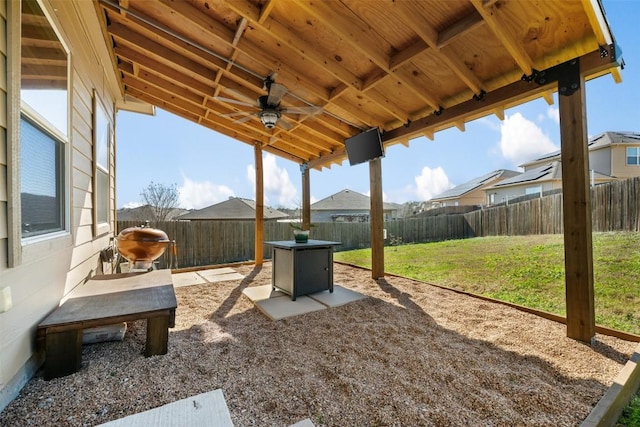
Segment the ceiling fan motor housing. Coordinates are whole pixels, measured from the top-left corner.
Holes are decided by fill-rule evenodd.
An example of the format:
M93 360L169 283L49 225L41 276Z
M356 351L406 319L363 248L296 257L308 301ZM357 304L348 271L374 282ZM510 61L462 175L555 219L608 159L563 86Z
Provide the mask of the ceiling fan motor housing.
M261 121L267 129L271 129L275 127L279 118L281 117L281 113L275 108L268 107L257 113Z

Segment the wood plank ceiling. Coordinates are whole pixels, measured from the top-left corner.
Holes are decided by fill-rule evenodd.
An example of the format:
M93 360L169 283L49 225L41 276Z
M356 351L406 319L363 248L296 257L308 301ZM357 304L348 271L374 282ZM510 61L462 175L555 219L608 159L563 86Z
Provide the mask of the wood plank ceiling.
M465 122L487 114L502 116L504 109L542 95L549 100L557 84L523 78L575 58L582 57L584 73L591 77L611 72L619 79L617 58L611 47L612 37L597 0L568 1L474 0L330 0L95 0L124 94L154 105L245 143L260 144L263 150L318 169L345 160L344 139L376 126L381 129L386 146L424 135L433 138L434 132L454 126L464 130ZM268 94L264 82L269 76L275 83L270 88L279 90L277 110L283 110L277 126L269 130L261 123L257 99Z

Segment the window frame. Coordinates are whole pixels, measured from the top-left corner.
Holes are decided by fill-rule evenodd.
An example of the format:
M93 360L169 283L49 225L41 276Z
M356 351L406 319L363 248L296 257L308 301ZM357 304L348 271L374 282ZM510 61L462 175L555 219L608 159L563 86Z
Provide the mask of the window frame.
M95 89L93 90L93 121L92 125L93 129L93 168L92 191L93 195L92 200L93 205L92 212L94 237L106 234L111 231L111 222L109 217L112 209L111 202L111 179L112 175L111 158L111 151L114 143L113 120L109 115L108 110ZM100 219L100 213L98 209L100 197L106 198L106 221ZM106 194L101 194L101 190L98 180L99 174L106 174L107 182ZM98 157L102 143L106 144L106 165L102 165ZM106 129L100 129L100 127L106 125Z
M43 257L50 256L51 252L73 246L71 220L71 134L72 124L71 109L73 83L72 78L73 60L69 44L63 34L60 23L41 0L36 0L51 28L55 33L67 56L67 110L66 131L67 135L63 135L50 126L29 108L24 108L21 98L21 65L22 1L7 2L7 61L7 74L17 76L7 82L7 177L10 196L8 202L8 248L7 267L11 268L37 261ZM39 126L45 128L48 135L61 142L62 168L61 175L62 215L62 230L24 238L22 234L21 190L21 118L23 114Z
M625 154L625 165L628 166L634 167L636 166L640 166L640 147L626 147ZM629 163L629 158L633 156L636 160L636 164ZM636 151L635 155L631 156L629 154L630 149L631 150L635 150Z

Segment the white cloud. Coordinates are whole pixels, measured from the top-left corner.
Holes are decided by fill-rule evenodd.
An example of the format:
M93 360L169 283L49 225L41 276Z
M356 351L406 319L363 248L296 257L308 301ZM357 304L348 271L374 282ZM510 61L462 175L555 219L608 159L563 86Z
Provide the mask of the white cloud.
M559 124L560 120L559 112L559 108L553 107L549 107L547 110L547 117L554 121L557 124Z
M288 207L296 207L298 198L297 191L290 178L286 169L280 168L277 164L275 155L267 154L263 158L264 195L265 204ZM253 164L247 165L247 177L255 189L255 168Z
M487 128L494 131L499 131L500 129L500 120L491 116L485 116L480 118L479 118L475 121L485 126Z
M425 166L419 176L414 177L416 185L415 192L419 199L420 200L428 200L441 193L453 187L453 186L442 167L439 166L433 169Z
M183 184L178 188L179 196L179 207L186 209L200 209L223 201L234 195L233 190L226 186L215 184L209 181L197 182L183 176Z
M502 155L516 166L539 157L544 154L555 151L559 149L543 131L533 122L525 118L520 113L516 113L506 117L501 127L501 135L500 146Z
M143 204L139 202L129 202L122 206L122 208L127 209L133 209L142 206Z

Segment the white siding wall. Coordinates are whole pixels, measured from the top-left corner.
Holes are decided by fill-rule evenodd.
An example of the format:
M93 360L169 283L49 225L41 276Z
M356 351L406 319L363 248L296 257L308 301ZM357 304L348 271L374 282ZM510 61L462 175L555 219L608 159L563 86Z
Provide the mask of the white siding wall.
M114 229L115 179L111 177L110 195L111 199L110 228L107 233L94 237L93 216L93 145L92 128L93 94L95 89L107 108L110 117L114 117L114 102L119 93L109 59L104 54L106 47L93 45L92 41L102 39L92 2L68 2L64 0L47 0L42 4L52 17L65 42L71 51L71 130L69 153L70 181L69 186L71 235L24 247L17 243L21 256L17 265L10 268L8 249L12 244L7 232L12 216L7 214L9 198L18 196L13 194L7 179L10 174L8 162L12 155L7 139L7 122L19 114L15 104L7 100L7 81L12 78L5 68L8 45L5 31L7 20L7 0L0 0L0 60L0 180L0 288L10 287L14 307L0 315L0 410L6 406L33 373L41 361L36 353L35 336L38 323L58 305L62 297L97 271L99 251L107 245ZM112 145L110 155L111 175L115 170L115 151ZM80 24L79 19L92 18L96 21ZM86 34L84 29L90 29L98 34Z

